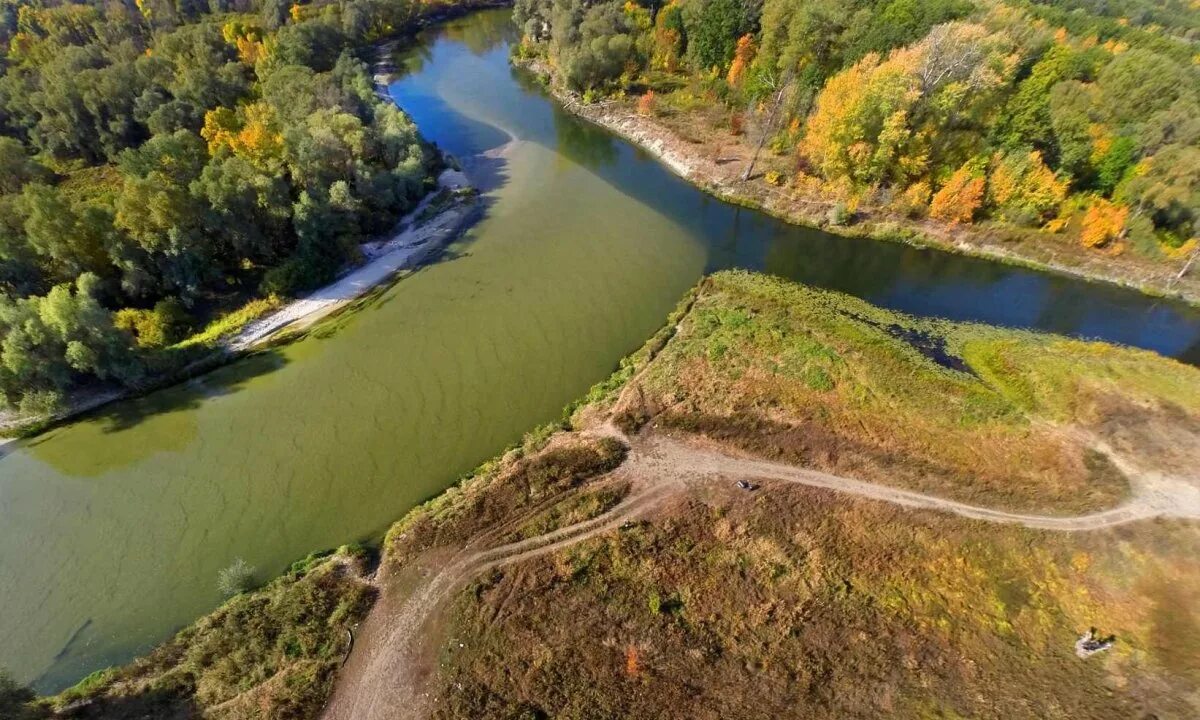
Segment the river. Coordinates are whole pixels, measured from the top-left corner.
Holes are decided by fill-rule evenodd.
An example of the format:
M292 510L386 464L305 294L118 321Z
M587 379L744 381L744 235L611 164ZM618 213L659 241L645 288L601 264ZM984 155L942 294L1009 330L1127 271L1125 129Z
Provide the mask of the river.
M877 304L910 312L1104 338L1200 362L1200 311L1118 289L908 246L832 236L722 203L689 186L636 148L564 112L527 76L510 68L506 55L515 34L506 11L487 11L429 30L399 60L401 75L389 90L429 137L461 159L471 180L484 189L484 216L441 259L397 284L367 308L317 336L237 362L192 382L120 404L16 446L0 463L0 666L48 693L100 667L126 661L218 604L217 572L240 556L256 566L264 580L311 551L376 537L391 521L559 412L654 332L685 290L707 270L748 267L855 294Z

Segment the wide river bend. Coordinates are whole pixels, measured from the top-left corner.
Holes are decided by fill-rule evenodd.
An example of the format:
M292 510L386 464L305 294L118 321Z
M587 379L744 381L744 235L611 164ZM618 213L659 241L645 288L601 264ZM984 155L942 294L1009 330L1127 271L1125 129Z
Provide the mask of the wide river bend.
M847 292L910 313L1041 329L1138 345L1193 362L1200 362L1200 311L1105 286L907 246L828 235L725 204L686 184L638 149L562 111L531 79L508 66L508 47L516 35L505 10L478 13L430 30L397 60L401 75L389 91L429 137L461 159L468 174L484 191L484 216L443 258L387 290L373 305L320 335L246 359L191 382L127 402L19 444L0 461L0 665L44 692L59 689L97 668L126 661L218 604L216 573L240 556L259 568L264 579L311 551L375 537L404 512L559 412L654 332L685 290L708 270L744 266Z

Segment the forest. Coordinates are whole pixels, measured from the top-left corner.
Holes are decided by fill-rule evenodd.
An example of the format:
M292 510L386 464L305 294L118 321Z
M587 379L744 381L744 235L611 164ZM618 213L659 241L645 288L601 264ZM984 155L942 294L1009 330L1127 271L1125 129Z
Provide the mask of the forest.
M348 0L295 5L281 0L121 0L87 2L4 0L0 8L0 338L0 400L21 413L53 412L75 388L100 384L133 387L193 357L178 344L212 317L258 296L287 296L326 283L358 253L358 242L387 229L426 192L439 157L420 137L412 121L390 101L377 97L363 53L371 41L397 33L439 6L414 0Z
M526 60L545 60L565 83L589 102L612 98L636 99L636 111L647 116L685 116L720 105L722 129L785 159L789 170L766 172L765 181L794 194L836 200L830 222L841 225L862 205L883 208L897 216L956 225L983 223L1060 235L1100 256L1126 253L1187 272L1200 251L1200 5L1186 0L1001 0L686 0L652 1L517 0L515 14L525 37L516 53Z

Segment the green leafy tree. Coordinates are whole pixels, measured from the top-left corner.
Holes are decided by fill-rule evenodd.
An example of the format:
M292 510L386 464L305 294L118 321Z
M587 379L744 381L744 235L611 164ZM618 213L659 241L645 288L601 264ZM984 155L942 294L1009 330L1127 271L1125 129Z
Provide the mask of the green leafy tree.
M24 228L28 244L40 257L49 275L59 281L72 279L86 272L107 274L109 265L105 247L113 228L102 211L86 207L78 211L56 187L38 183L27 184L21 197L23 206Z
M227 155L213 160L205 166L199 178L189 188L210 209L208 225L214 229L212 236L220 244L220 252L231 258L244 258L260 264L273 262L286 253L289 229L291 199L287 182L277 175L264 172L242 157Z
M1200 148L1189 146L1169 146L1148 160L1145 167L1120 187L1117 196L1135 208L1135 215L1149 215L1157 227L1169 229L1185 239L1197 233L1200 210Z
M1100 72L1097 83L1104 97L1103 107L1117 126L1143 121L1151 115L1169 108L1178 99L1185 98L1195 105L1195 85L1178 63L1154 52L1135 48L1117 55Z
M47 178L48 172L40 165L32 160L21 142L14 138L0 136L0 194L18 193L26 183Z
M1079 78L1083 65L1076 51L1065 45L1053 45L1033 66L1028 77L1020 82L1013 97L1006 104L1003 114L997 126L997 134L1001 143L1011 148L1019 148L1025 145L1032 145L1053 163L1058 161L1059 153L1051 118L1051 91L1057 83Z
M143 366L131 349L131 337L114 326L112 314L101 305L99 299L99 278L86 272L73 284L56 285L46 296L25 298L15 301L0 299L0 390L9 404L28 410L43 411L54 404L86 376L130 385L141 378Z
M683 18L688 39L687 52L693 66L703 71L714 68L723 73L733 59L737 38L744 34L749 25L745 9L738 0L693 0L683 6Z
M1096 170L1096 187L1106 195L1110 195L1133 167L1137 159L1137 150L1136 143L1133 138L1127 135L1121 135L1113 140L1109 148L1099 156L1095 164Z
M1090 187L1094 178L1094 170L1092 166L1093 146L1092 128L1099 122L1098 113L1101 95L1095 85L1074 81L1064 81L1053 87L1050 98L1050 119L1058 154L1058 167L1070 176L1077 187Z
M287 22L289 17L291 4L290 0L263 0L260 12L261 21L266 28L273 31L283 27Z
M136 150L125 153L120 160L125 182L116 202L116 222L154 263L154 275L161 279L161 291L173 291L193 296L220 267L211 245L205 239L204 220L207 208L190 191L190 185L199 178L207 159L207 152L202 138L186 131L180 131L168 136L157 136Z

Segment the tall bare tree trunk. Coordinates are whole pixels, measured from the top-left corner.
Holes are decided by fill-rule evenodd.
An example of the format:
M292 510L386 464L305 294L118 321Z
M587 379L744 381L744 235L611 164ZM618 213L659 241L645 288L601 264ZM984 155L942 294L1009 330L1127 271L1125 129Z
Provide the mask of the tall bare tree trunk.
M777 120L778 113L782 106L791 78L790 72L780 79L780 86L776 92L770 113L765 124L760 128L758 140L750 162L742 175L741 180L745 181L750 178L760 155L761 151L768 139L772 136Z
M1186 275L1200 254L1200 245L1198 245L1190 254L1185 264L1173 279L1168 283L1167 288L1171 287Z

